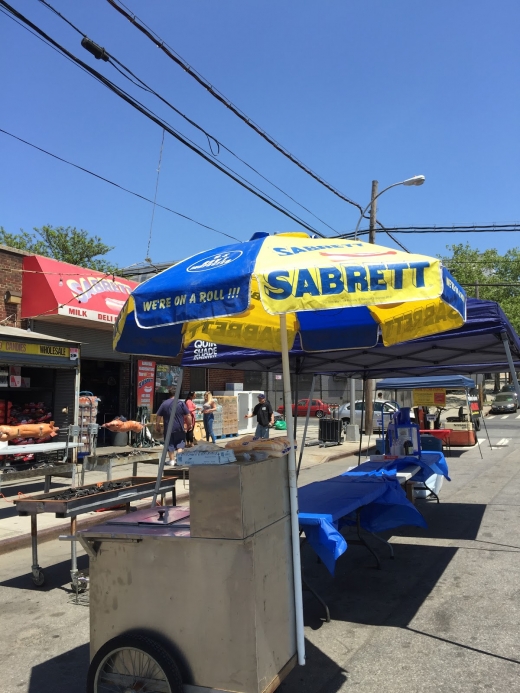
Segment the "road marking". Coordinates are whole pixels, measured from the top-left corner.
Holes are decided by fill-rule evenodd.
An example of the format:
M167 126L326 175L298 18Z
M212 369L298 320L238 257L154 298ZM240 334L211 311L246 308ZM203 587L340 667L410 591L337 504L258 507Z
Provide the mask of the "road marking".
M494 419L496 417L492 416L488 416L487 419L490 420ZM520 418L519 416L518 418Z
M501 419L503 420L508 418L510 416L508 415L504 415L506 416L502 416Z
M509 439L504 438L500 440L493 446L494 448L503 447L507 446L509 442Z
M517 418L515 419L520 419L520 415L519 415L515 417Z

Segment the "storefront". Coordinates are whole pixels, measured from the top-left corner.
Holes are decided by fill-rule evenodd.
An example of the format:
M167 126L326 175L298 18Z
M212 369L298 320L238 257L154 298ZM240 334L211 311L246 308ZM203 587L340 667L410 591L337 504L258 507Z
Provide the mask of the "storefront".
M31 321L33 329L59 338L80 342L82 346L81 379L80 390L91 392L100 399L97 423L102 424L118 415L133 416L131 405L132 356L115 352L112 347L112 334L115 321L128 296L137 283L132 281L39 256L24 257L23 266L22 301L21 317Z
M24 423L49 423L53 420L60 431L55 441L66 439L68 426L76 422L77 412L77 393L79 389L79 380L80 346L77 342L58 339L48 335L0 325L0 424L13 425ZM13 455L16 451L16 438L13 442Z

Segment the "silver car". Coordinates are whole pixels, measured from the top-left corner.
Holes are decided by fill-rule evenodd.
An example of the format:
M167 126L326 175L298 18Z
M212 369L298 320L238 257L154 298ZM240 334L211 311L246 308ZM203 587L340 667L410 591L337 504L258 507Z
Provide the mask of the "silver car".
M380 400L373 401L373 426L372 430L377 431L382 429L383 425L383 416L384 418L384 429L386 430L392 416L399 408L398 404L394 402L384 402ZM350 402L346 402L339 407L338 414L338 418L342 420L345 428L347 424L351 424L350 406ZM361 419L364 407L362 399L355 402L355 415L353 423L361 427Z
M490 413L509 413L516 412L518 408L518 402L516 397L516 393L508 392L504 392L497 395L491 406Z

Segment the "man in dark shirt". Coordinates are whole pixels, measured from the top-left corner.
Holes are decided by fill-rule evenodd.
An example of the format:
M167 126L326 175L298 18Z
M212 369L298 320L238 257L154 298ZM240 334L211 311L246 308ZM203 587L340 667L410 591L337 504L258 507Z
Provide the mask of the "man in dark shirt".
M274 419L273 410L270 402L265 399L265 394L261 393L258 396L258 403L254 408L252 413L244 416L247 418L251 418L256 415L257 419L257 425L255 433L255 438L269 438L269 424L274 424Z
M164 440L164 444L168 445L169 465L174 467L175 461L176 450L185 448L186 432L192 429L192 417L184 401L179 400L177 404L171 435L169 441ZM171 397L163 402L160 406L157 412L156 431L160 433L160 418L164 418L164 435L166 436L168 426L172 411L175 392L175 388L172 386L169 390Z

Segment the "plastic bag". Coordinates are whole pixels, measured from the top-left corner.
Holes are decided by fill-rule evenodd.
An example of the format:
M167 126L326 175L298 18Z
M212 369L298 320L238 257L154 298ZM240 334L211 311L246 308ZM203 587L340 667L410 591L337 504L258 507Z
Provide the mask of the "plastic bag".
M274 429L277 430L287 430L287 424L285 420L277 420L274 425Z

